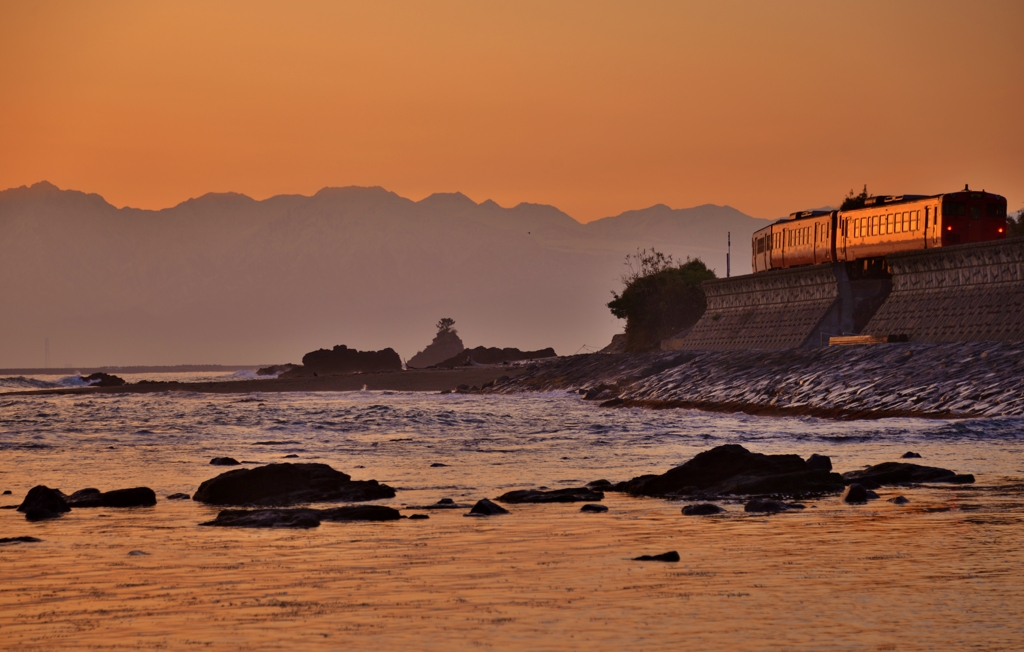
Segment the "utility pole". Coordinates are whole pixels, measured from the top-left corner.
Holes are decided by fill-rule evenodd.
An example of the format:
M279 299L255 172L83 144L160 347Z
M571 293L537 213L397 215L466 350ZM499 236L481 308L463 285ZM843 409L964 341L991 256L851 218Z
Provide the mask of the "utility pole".
M726 261L727 265L727 278L729 278L731 270L730 269L731 247L731 232L727 232L727 257Z

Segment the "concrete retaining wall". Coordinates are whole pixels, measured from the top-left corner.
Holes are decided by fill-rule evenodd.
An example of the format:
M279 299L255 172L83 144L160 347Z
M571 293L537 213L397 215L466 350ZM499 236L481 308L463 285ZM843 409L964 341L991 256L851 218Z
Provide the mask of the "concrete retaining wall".
M893 255L887 257L893 272L893 291L864 329L864 334L877 335L905 334L915 341L938 342L995 340L1000 341L1024 341L1024 237L996 242L962 245L935 250Z

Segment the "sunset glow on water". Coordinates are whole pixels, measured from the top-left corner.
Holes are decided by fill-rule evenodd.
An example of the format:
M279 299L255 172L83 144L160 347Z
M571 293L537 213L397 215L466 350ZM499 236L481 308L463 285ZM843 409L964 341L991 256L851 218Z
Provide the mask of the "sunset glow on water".
M893 420L849 422L711 414L688 411L603 410L566 394L485 397L359 392L334 394L53 396L0 398L0 484L14 493L3 504L15 504L37 483L63 489L151 486L160 498L156 508L74 510L60 519L32 524L14 510L0 511L3 536L36 535L42 543L1 546L0 635L24 649L195 647L321 648L386 646L445 649L453 645L511 649L603 648L670 649L685 644L706 649L892 649L1009 648L1022 639L1020 570L1023 510L1020 420ZM682 517L679 502L606 493L607 514L580 514L579 504L513 505L506 516L465 519L463 510L431 510L429 520L382 523L325 523L311 530L254 530L198 527L219 510L190 501L164 501L173 492L193 493L200 482L223 471L207 462L219 454L266 464L292 454L398 488L397 497L383 502L410 514L446 496L466 505L516 488L577 486L603 477L614 481L665 470L722 443L739 443L756 452L830 455L839 472L897 458L908 449L923 454L921 462L976 474L976 485L880 489L881 499L862 506L846 506L836 497L807 501L809 509L768 517L743 513L742 503L726 503L722 517ZM672 550L682 557L677 564L631 562L631 558ZM901 493L912 501L902 507L883 500Z

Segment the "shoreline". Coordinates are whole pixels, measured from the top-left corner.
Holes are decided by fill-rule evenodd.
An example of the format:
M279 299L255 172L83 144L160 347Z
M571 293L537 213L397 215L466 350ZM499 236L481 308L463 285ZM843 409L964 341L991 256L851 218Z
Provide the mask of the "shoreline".
M145 393L176 392L216 393L220 394L266 392L329 392L366 390L379 391L408 391L439 392L456 389L460 384L479 387L503 376L514 377L526 372L526 367L470 367L455 369L419 369L402 371L291 378L273 378L246 380L206 382L168 382L136 383L114 387L74 387L30 390L4 393L0 396Z

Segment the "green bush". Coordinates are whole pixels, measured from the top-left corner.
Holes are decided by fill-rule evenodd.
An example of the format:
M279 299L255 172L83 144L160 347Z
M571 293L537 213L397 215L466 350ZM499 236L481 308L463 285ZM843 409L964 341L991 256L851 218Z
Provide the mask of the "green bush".
M700 259L689 260L683 264L673 267L671 259L652 251L652 254L640 253L631 258L642 261L645 255L661 264L640 266L640 273L627 274L624 278L626 285L621 294L613 293L613 300L607 305L615 317L626 320L626 350L632 352L659 350L661 341L696 323L706 310L706 298L701 285L703 281L717 278ZM627 256L627 268L632 268Z

